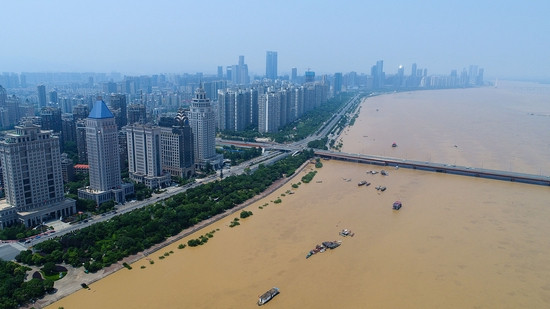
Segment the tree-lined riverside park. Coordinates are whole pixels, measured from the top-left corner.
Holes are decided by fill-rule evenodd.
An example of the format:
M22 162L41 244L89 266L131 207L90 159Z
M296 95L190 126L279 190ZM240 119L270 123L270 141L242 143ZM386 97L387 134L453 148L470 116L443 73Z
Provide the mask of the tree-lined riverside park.
M21 252L16 258L18 262L30 265L42 266L46 263L69 264L75 267L83 267L90 272L95 272L101 269L162 242L171 236L176 235L185 229L234 207L261 193L277 180L291 175L305 162L313 157L313 151L309 150L286 158L268 166L261 165L251 174L236 175L202 185L140 209L114 217L108 221L96 223L86 228L37 244L33 249ZM0 262L0 308L13 308L34 298L39 298L54 287L48 280L33 279L24 283L24 274L27 269L13 262Z

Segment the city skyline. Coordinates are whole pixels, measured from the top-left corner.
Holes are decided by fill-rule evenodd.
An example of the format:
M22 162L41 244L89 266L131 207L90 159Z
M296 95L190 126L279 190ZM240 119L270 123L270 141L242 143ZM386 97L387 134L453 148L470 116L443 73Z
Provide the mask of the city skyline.
M544 13L550 10L550 3L537 1L521 4L504 0L497 4L470 1L450 2L421 1L375 2L345 2L336 4L328 1L282 1L270 3L242 0L229 2L219 1L180 3L165 1L147 1L138 5L128 1L109 2L105 1L81 2L59 0L54 2L24 1L2 3L4 13L0 27L10 30L0 33L0 40L5 47L0 52L0 72L119 72L130 75L165 73L201 72L215 75L219 65L225 67L235 64L239 56L245 56L250 75L265 75L267 50L277 52L278 76L290 75L292 68L297 68L300 76L309 68L318 74L354 72L370 74L371 64L383 59L385 73L395 74L401 64L405 67L405 75L410 75L411 65L415 63L435 74L446 74L455 69L460 71L472 64L485 68L488 78L549 79L550 63L546 60L550 45L549 23Z

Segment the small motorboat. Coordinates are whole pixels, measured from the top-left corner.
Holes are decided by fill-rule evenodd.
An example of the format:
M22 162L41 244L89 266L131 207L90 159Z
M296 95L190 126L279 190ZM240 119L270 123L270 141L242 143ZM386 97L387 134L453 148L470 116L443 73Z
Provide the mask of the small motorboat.
M260 296L258 301L258 305L260 306L268 302L269 301L278 294L279 294L279 290L277 287L273 287L273 288L269 290Z
M393 208L394 210L398 210L402 207L402 203L399 201L395 201L393 204Z
M397 145L394 141L394 143L392 143L392 147L395 147L393 148L397 147Z

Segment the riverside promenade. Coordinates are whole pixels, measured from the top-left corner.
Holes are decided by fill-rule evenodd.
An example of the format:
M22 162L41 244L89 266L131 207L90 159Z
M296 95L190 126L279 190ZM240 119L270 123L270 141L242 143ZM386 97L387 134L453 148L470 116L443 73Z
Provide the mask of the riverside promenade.
M507 171L487 169L453 165L440 163L419 161L371 155L355 154L322 150L315 150L315 155L327 159L333 159L375 165L415 169L443 173L483 178L540 185L546 186L550 186L550 176L529 174Z

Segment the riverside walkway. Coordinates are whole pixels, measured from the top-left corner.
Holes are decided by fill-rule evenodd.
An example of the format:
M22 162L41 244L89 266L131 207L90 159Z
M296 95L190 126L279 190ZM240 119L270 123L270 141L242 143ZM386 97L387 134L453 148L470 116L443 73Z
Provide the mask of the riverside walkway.
M333 159L361 163L383 166L390 166L394 167L415 169L443 173L460 175L484 178L507 181L548 186L550 186L550 176L546 176L513 172L486 169L452 165L439 163L418 161L395 158L360 154L354 154L321 150L315 150L315 154L320 157L327 159Z

